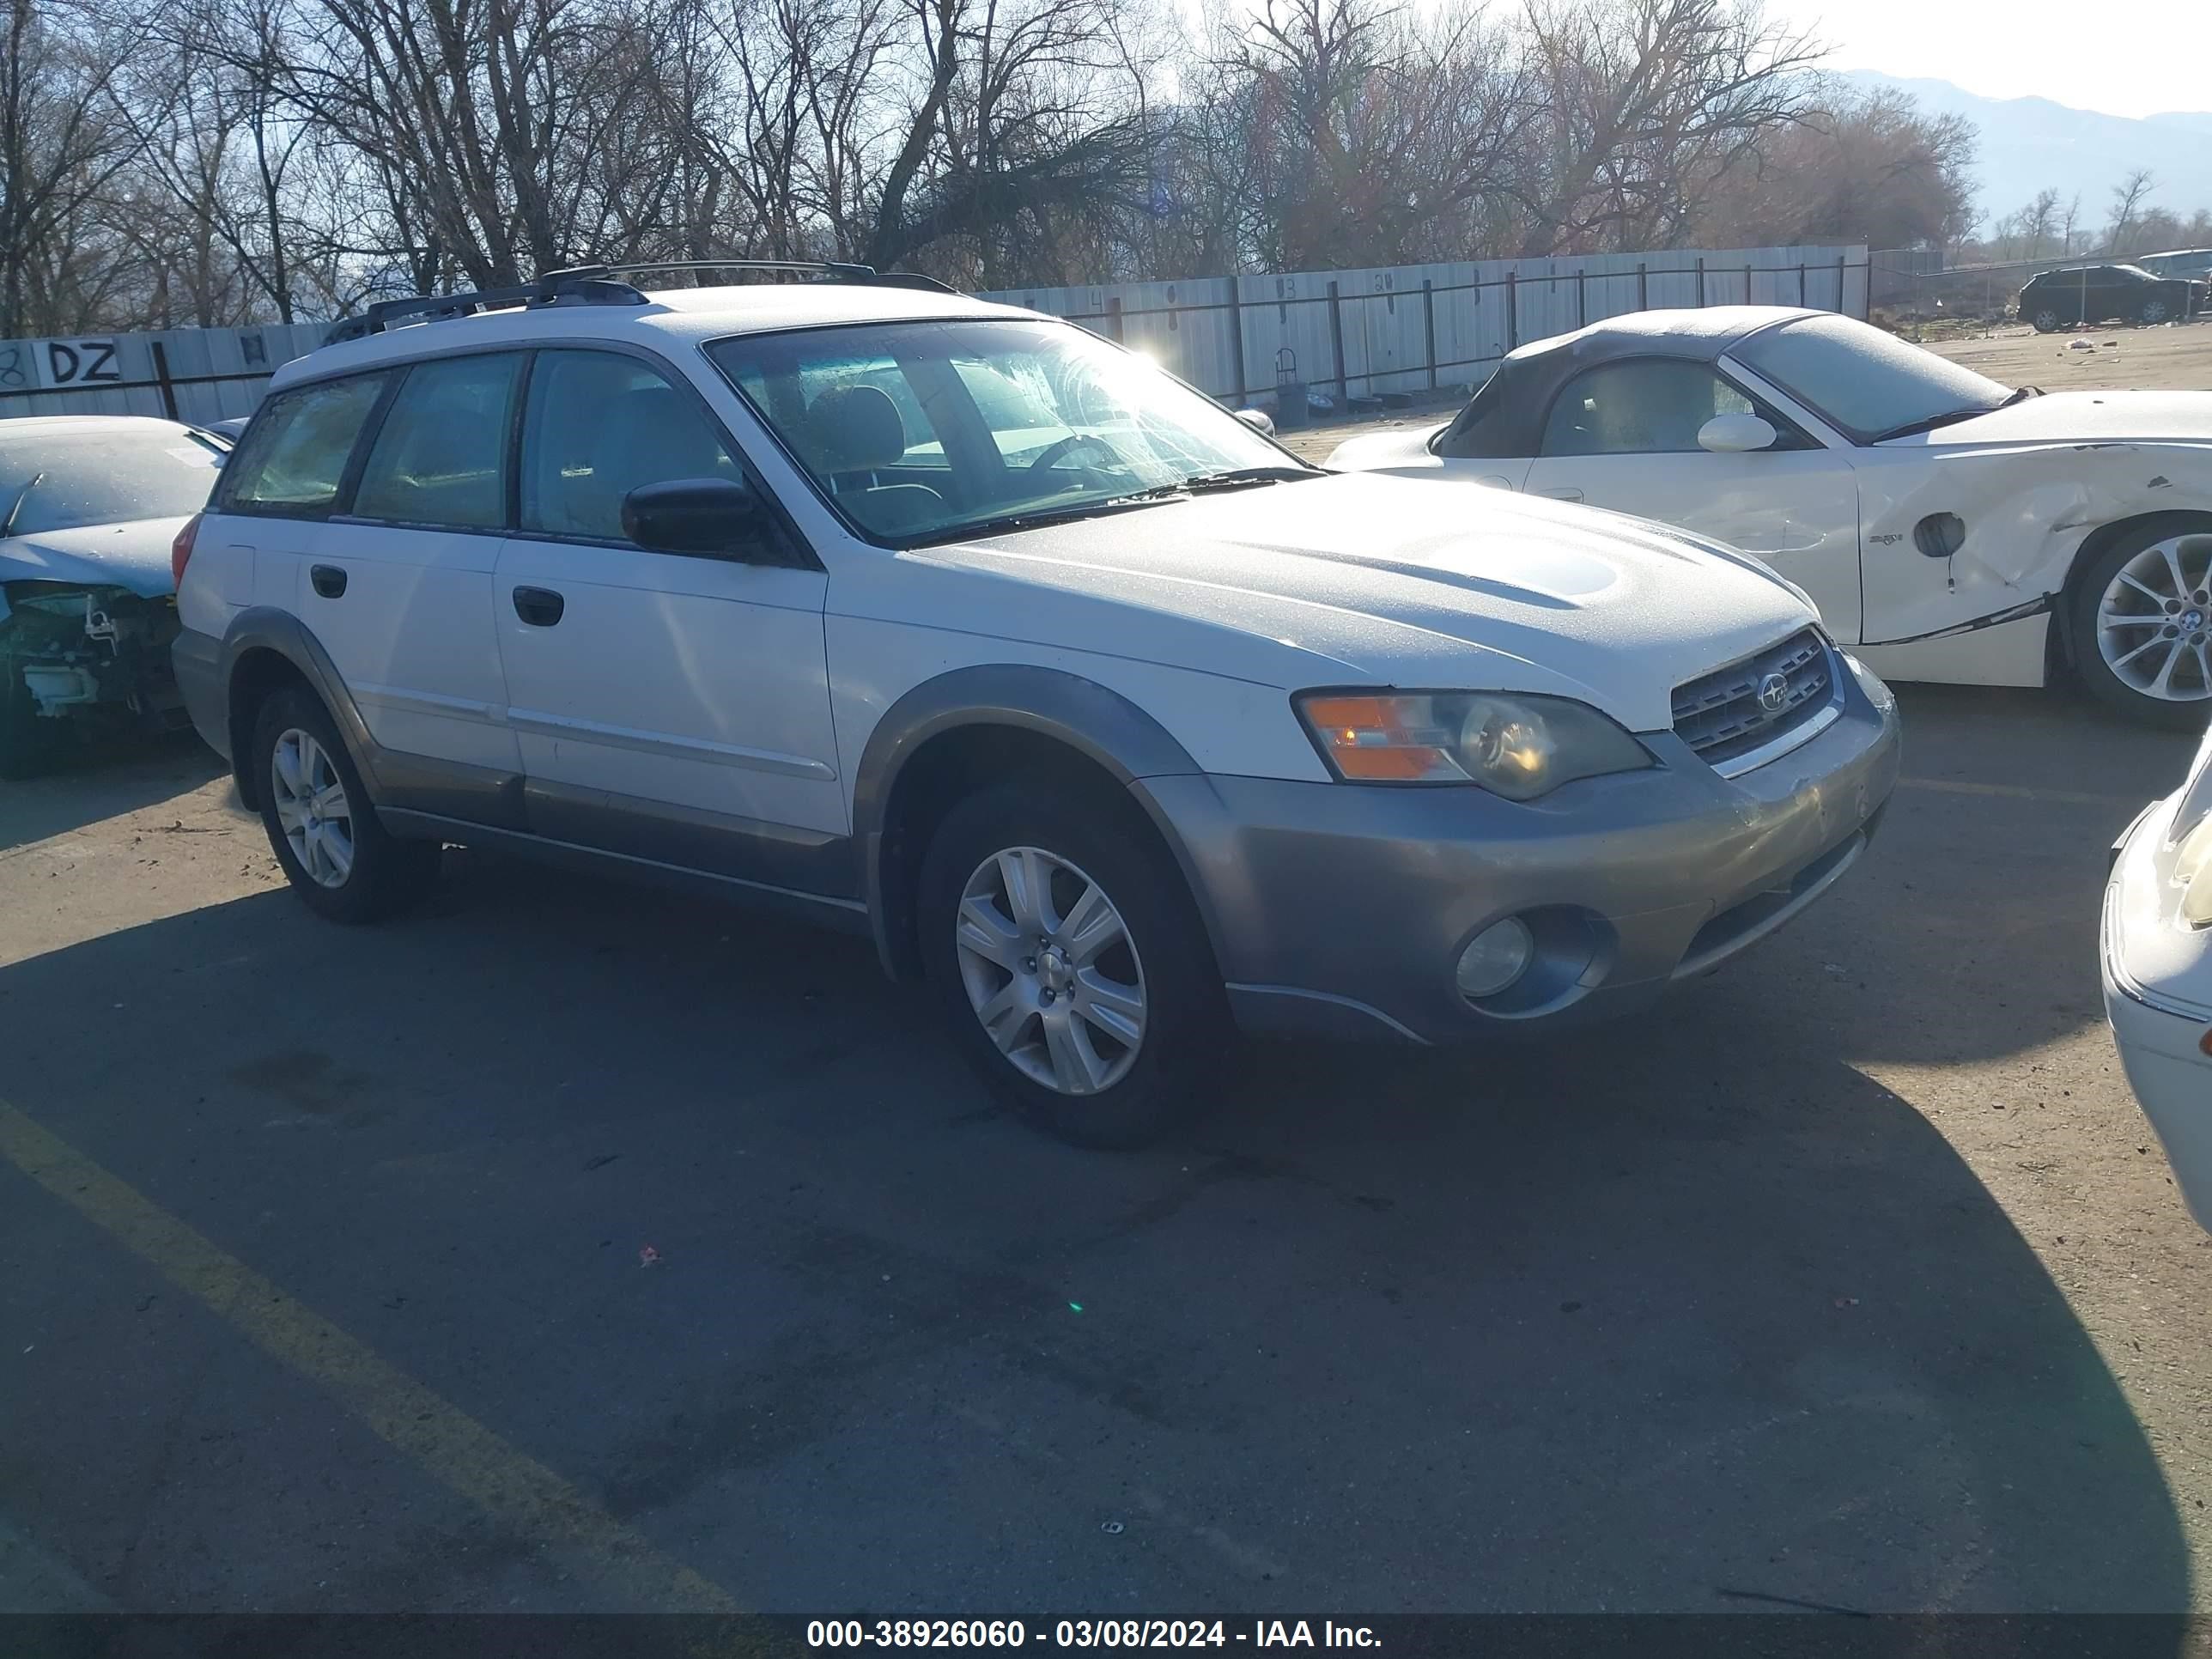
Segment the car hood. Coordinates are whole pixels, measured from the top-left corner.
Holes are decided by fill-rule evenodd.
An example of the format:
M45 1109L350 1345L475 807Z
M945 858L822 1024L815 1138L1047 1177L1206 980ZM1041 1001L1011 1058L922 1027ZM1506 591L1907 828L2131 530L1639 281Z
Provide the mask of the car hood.
M1416 471L1440 469L1441 462L1429 447L1435 436L1450 424L1447 421L1408 428L1394 428L1360 434L1339 444L1325 464L1332 470L1350 471L1388 470Z
M120 587L143 597L157 597L174 592L170 562L171 544L187 520L180 516L20 535L0 542L0 582L32 581Z
M2212 392L2116 391L2075 391L2048 393L1914 437L1893 441L1882 448L1922 445L1934 449L1994 445L2060 443L2079 445L2143 442L2212 444Z
M1019 581L1023 597L992 608L992 626L1042 642L1098 650L1097 599L1149 613L1155 626L1130 628L1107 649L1291 688L1336 683L1511 690L1577 697L1639 732L1671 726L1673 687L1766 646L1815 620L1813 610L1755 560L1639 520L1468 485L1358 472L1206 496L914 552L907 556ZM1091 601L1069 607L1054 596Z

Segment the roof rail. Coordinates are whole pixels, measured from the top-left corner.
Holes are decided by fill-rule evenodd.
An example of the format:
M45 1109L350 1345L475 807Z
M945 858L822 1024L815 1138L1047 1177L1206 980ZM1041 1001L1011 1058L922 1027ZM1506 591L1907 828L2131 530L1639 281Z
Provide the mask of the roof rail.
M879 272L869 265L842 261L731 258L727 259L622 261L572 268L547 274L549 280L559 278L607 279L622 273L658 271L719 272L761 272L811 276L817 280L916 289L951 294L959 291L936 279L913 272Z
M325 345L361 338L385 331L396 322L412 317L430 320L473 314L480 311L552 304L565 301L592 304L637 305L645 303L644 295L631 285L606 278L599 270L550 272L526 284L434 296L415 296L374 303L360 317L343 319L333 325L325 337Z

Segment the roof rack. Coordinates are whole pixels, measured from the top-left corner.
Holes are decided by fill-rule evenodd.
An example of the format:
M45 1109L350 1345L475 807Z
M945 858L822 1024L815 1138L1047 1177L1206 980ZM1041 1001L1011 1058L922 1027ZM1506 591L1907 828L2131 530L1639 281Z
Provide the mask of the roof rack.
M564 301L593 304L635 305L647 303L641 289L618 278L617 272L672 271L756 271L810 276L813 279L952 294L958 290L936 279L914 273L879 272L871 266L844 262L746 259L622 262L567 268L547 272L529 283L435 296L416 296L373 303L362 316L340 320L326 333L325 344L364 338L408 318L430 321L499 309L550 305Z
M580 278L606 280L623 273L656 271L720 272L761 272L808 276L821 280L951 294L959 291L934 278L908 272L880 272L872 266L851 262L732 258L720 259L614 262L567 269L548 274L548 279Z
M426 321L466 315L489 310L553 304L563 301L595 304L638 305L645 303L644 295L627 283L606 279L589 270L550 272L527 284L433 296L415 296L373 303L362 316L340 320L326 333L324 343L331 344L384 332L396 322L416 317Z

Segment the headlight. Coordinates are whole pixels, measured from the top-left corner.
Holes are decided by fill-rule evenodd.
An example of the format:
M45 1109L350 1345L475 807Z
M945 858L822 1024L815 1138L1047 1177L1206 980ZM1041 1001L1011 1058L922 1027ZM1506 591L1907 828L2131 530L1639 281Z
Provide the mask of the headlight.
M2212 816L2207 816L2185 837L2177 850L2171 880L2182 890L2179 914L2183 921L2194 928L2212 927Z
M1322 691L1303 694L1295 701L1298 712L1322 756L1339 777L1348 781L1435 784L1473 783L1514 800L1532 800L1572 780L1650 767L1652 757L1631 735L1596 710L1569 700L1547 696L1485 692L1373 693Z

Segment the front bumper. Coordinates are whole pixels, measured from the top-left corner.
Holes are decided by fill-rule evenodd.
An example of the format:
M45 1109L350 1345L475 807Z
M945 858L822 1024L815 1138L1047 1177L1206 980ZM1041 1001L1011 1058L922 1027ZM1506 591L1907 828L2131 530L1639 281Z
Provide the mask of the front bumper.
M2128 943L2131 930L2149 929L2157 936L2160 957L2172 951L2170 902L2154 862L2154 843L2162 841L2172 816L2172 801L2161 801L2140 816L2117 847L2102 915L2100 963L2105 1006L2118 1055L2131 1091L2164 1148L2176 1184L2198 1224L2212 1231L2212 1060L2201 1047L2212 1026L2212 1006L2204 1006L2161 984L2145 985L2130 969Z
M1758 769L1726 781L1670 735L1645 739L1662 763L1643 772L1580 781L1534 804L1516 804L1472 788L1395 788L1200 775L1147 778L1143 785L1179 840L1240 1024L1253 1031L1449 1043L1623 1012L1660 994L1672 982L1712 968L1792 918L1841 876L1863 848L1898 776L1899 738L1894 703L1879 680L1863 671L1850 678L1840 717L1809 742ZM1538 965L1508 994L1474 1006L1459 994L1453 976L1460 954L1476 934L1508 915L1528 918L1538 939Z

